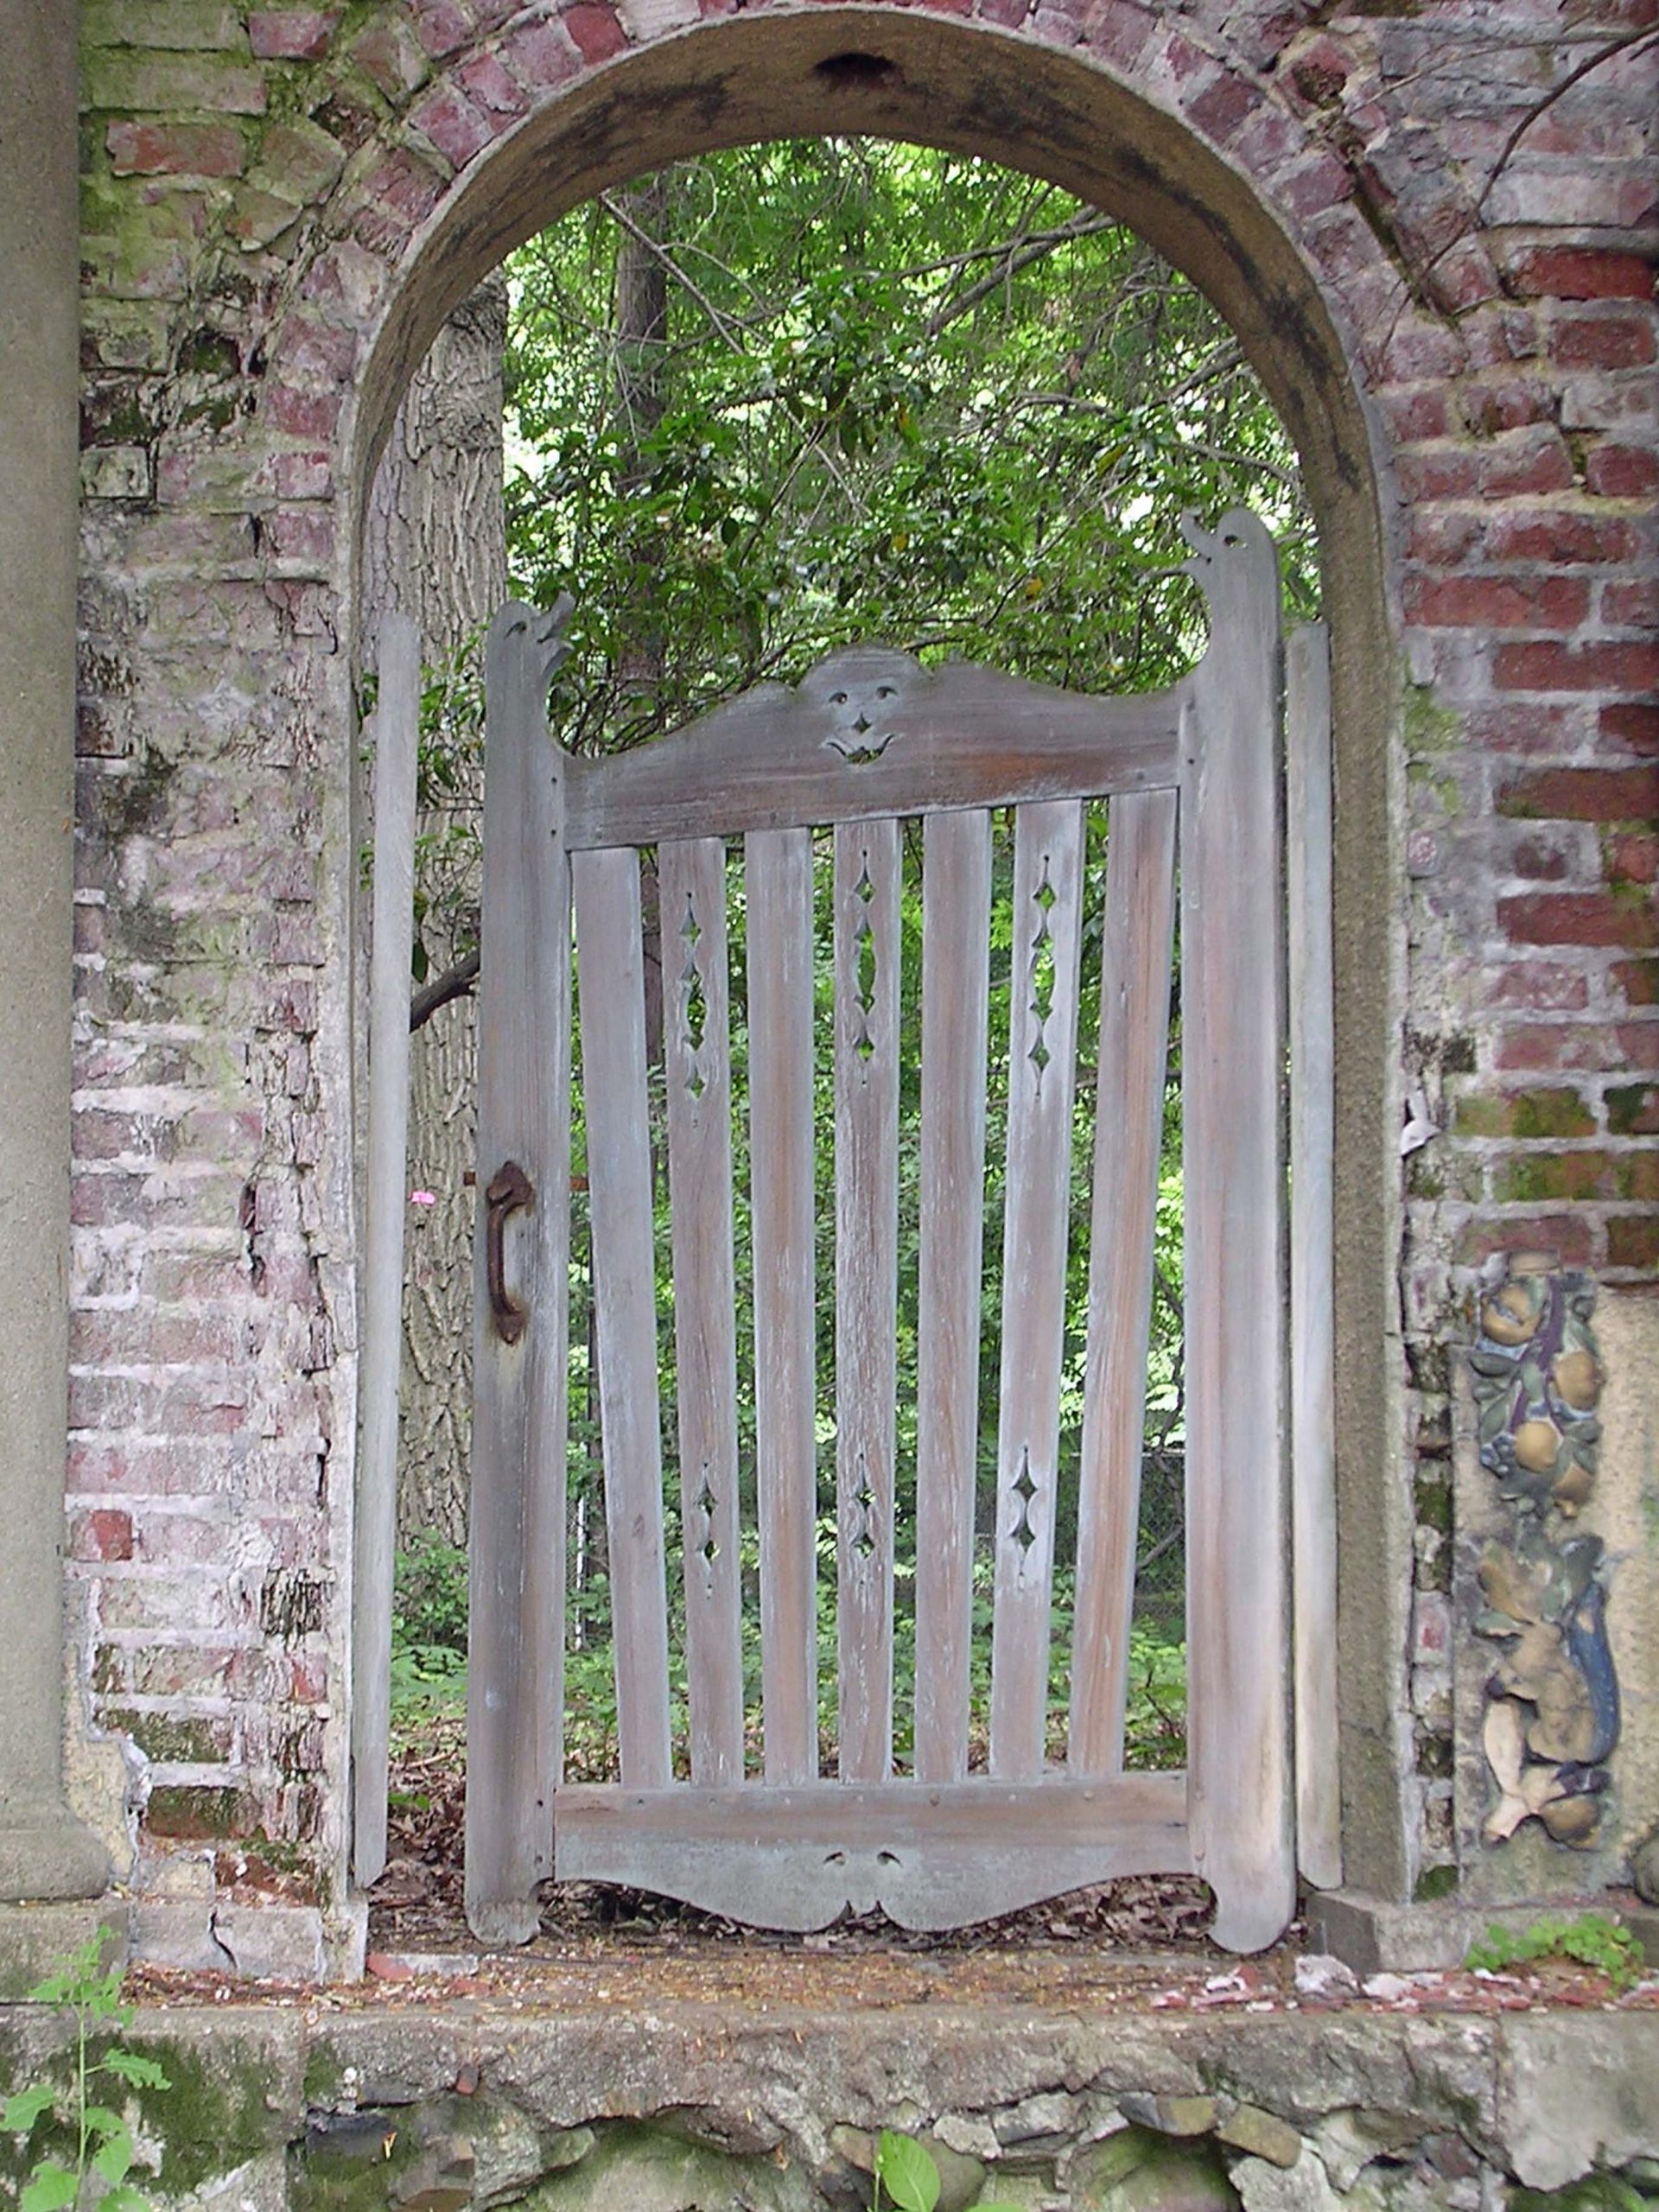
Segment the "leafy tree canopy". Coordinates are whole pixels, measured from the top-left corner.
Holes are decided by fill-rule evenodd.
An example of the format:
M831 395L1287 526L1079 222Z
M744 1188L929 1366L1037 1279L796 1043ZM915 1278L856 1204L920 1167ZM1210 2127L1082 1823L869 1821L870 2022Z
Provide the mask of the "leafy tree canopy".
M636 741L765 677L792 680L834 645L869 638L936 658L957 654L1082 690L1147 689L1169 682L1202 648L1202 620L1174 525L1181 512L1252 505L1280 537L1294 615L1313 611L1315 556L1293 449L1230 331L1200 294L1135 236L1049 184L977 161L887 141L824 139L767 144L704 157L641 189L604 196L525 245L510 264L514 308L507 362L510 556L517 588L545 604L567 588L576 602L555 714L563 742L584 751ZM619 330L619 255L661 270L664 313L653 330Z

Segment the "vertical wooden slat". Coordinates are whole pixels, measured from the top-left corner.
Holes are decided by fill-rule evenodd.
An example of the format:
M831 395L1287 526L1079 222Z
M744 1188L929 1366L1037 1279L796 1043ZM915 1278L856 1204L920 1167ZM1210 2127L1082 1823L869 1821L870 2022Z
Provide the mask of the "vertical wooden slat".
M660 1788L671 1780L651 1140L648 1115L640 879L638 853L626 848L571 856L590 1212L620 1774L625 1787Z
M1108 1776L1121 1770L1128 1649L1134 1593L1155 1219L1169 1016L1177 797L1173 791L1119 795L1110 804L1096 1109L1088 1325L1067 1766L1080 1778Z
M1295 1758L1299 1865L1305 1878L1318 1888L1335 1887L1342 1879L1337 1719L1333 1192L1334 1102L1330 681L1327 632L1322 624L1294 630L1286 649L1286 729L1290 1050L1292 1507Z
M841 1778L858 1782L883 1781L891 1770L897 1261L898 1074L900 937L899 824L891 818L837 826L834 843L835 1088L836 1104L838 1748Z
M527 1941L539 1925L535 1887L552 1872L552 1799L561 1755L568 1345L570 897L569 865L563 844L563 757L547 738L544 702L570 604L564 599L550 615L510 603L493 623L487 646L485 846L479 1034L479 1224L475 1273L474 1388L470 1498L466 1914L474 1933L486 1944ZM510 1160L527 1173L534 1201L506 1224L508 1287L527 1311L523 1332L507 1343L493 1326L488 1294L486 1225L489 1183Z
M1192 679L1183 739L1181 927L1185 1168L1189 1802L1195 1865L1217 1892L1216 1942L1247 1952L1274 1940L1294 1911L1284 1440L1284 1291L1281 1275L1284 1177L1280 1132L1283 1046L1278 848L1278 586L1272 541L1255 518L1234 510L1211 534L1184 524L1211 611L1211 646Z
M812 856L809 830L752 832L746 841L746 862L753 1232L756 1354L756 1409L766 1776L768 1782L796 1783L817 1778L816 1459L815 1456Z
M1071 800L1027 804L1016 810L1007 1125L1007 1185L1005 1218L990 1762L995 1777L1020 1782L1040 1777L1045 1754L1052 1577L1073 1109L1080 930L1083 807Z
M973 1543L978 1436L978 1376L984 1205L985 1104L990 911L990 821L982 810L930 815L925 823L918 1368L915 1764L919 1780L947 1783L966 1776L969 1707Z
M404 1237L410 1056L409 1011L420 683L420 639L413 621L396 613L385 619L379 639L373 795L374 846L362 1351L359 1389L363 1432L358 1467L354 1551L353 1737L353 1877L361 1888L375 1881L385 1866L391 1655L397 1512L399 1389L403 1351Z
M664 1040L683 1541L691 1776L709 1787L737 1783L743 1777L743 1695L740 1622L739 1479L736 1395L726 855L720 840L665 843L658 850L664 982Z

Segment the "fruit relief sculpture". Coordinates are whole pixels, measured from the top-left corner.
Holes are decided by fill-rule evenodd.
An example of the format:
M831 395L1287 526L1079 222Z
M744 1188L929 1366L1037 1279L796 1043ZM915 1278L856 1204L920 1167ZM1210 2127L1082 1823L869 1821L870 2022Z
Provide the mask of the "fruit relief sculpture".
M1480 1460L1510 1511L1509 1530L1486 1542L1478 1571L1484 1603L1474 1629L1497 1648L1487 1684L1482 1742L1498 1794L1483 1828L1488 1842L1501 1842L1534 1817L1558 1843L1587 1850L1598 1841L1608 1759L1619 1737L1619 1694L1605 1628L1606 1586L1602 1539L1574 1525L1595 1484L1599 1434L1596 1412L1603 1376L1590 1324L1595 1294L1586 1276L1555 1270L1549 1255L1520 1254L1510 1257L1505 1279L1482 1297L1479 1335L1471 1355Z

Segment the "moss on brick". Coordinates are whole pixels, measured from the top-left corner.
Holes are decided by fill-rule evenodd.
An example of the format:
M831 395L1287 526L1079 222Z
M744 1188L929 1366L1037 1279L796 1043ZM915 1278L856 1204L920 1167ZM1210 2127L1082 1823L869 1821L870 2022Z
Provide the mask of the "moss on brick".
M1564 1089L1544 1089L1516 1094L1511 1098L1511 1130L1516 1136L1524 1139L1563 1138L1588 1135L1595 1133L1595 1120L1578 1091Z
M1659 1087L1639 1084L1609 1087L1605 1094L1605 1107L1609 1130L1617 1135L1651 1133L1659 1128Z
M1451 1483L1444 1477L1437 1474L1431 1477L1420 1477L1415 1487L1415 1516L1418 1522L1445 1535L1451 1534L1452 1523L1452 1497Z
M1560 1152L1518 1156L1503 1163L1494 1173L1492 1196L1500 1202L1529 1202L1609 1196L1613 1178L1606 1155L1599 1152L1577 1154Z
M1431 687L1409 684L1406 687L1404 719L1408 757L1417 757L1452 750L1462 743L1462 723L1457 714L1435 703Z
M153 1834L185 1840L226 1840L250 1831L257 1816L256 1810L245 1791L204 1785L161 1785L150 1792L144 1823Z
M100 1717L105 1726L124 1730L147 1758L158 1763L201 1764L221 1763L227 1755L211 1720L119 1707L106 1707Z

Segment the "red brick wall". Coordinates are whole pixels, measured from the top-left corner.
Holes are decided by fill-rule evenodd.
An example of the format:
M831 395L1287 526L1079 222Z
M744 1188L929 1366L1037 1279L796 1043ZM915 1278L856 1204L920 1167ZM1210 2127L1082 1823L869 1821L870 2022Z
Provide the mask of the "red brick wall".
M85 1L85 512L70 1538L94 1712L150 1751L148 1831L156 1839L259 1828L337 1866L343 1813L343 1587L350 1389L346 719L341 418L415 231L486 147L531 107L635 41L606 0L524 9L500 0L399 0L247 10L227 0ZM1374 421L1398 625L1402 726L1392 927L1406 945L1401 1074L1440 1134L1404 1165L1401 1286L1419 1484L1443 1488L1450 1349L1465 1332L1475 1270L1503 1249L1541 1244L1618 1283L1659 1278L1659 645L1654 563L1659 460L1653 0L1589 0L1584 7L1429 0L1406 11L1264 0L1141 7L1128 0L937 1L1107 62L1249 175L1319 274ZM1450 1833L1442 1656L1417 1638L1424 1853L1445 1856ZM1420 1541L1420 1621L1433 1618L1446 1560L1429 1512Z

